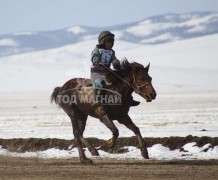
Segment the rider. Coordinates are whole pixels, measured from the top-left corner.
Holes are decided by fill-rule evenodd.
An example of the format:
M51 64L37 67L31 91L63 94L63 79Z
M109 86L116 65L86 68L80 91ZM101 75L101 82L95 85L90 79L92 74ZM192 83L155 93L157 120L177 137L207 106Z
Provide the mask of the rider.
M91 69L91 80L93 85L96 89L96 92L98 95L101 94L101 89L103 86L103 81L106 81L107 77L108 71L104 66L105 66L108 68L110 68L111 64L113 65L114 69L118 70L121 68L120 61L116 58L115 53L115 52L112 48L114 44L114 37L116 36L109 31L103 31L99 34L98 39L98 43L93 51L92 50L91 60L93 64L92 68ZM136 101L133 100L133 97L132 96L131 106L135 106L139 105L140 102Z

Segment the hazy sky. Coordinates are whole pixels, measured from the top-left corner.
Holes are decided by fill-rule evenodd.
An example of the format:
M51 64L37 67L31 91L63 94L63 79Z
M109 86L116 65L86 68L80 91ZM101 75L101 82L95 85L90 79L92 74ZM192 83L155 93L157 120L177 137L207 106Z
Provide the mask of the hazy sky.
M218 12L218 0L106 0L36 0L0 0L0 34L24 31L39 31L60 29L76 25L85 25L89 26L100 27L121 24L138 21L150 16L158 15L168 13L186 13L196 11L214 11Z

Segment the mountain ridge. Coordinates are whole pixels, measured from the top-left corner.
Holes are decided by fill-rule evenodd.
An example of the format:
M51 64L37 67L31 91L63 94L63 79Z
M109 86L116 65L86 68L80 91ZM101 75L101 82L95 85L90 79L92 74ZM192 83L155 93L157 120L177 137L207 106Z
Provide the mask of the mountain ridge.
M164 43L186 39L198 37L218 33L218 12L193 12L189 13L179 14L171 13L149 17L139 21L123 24L105 27L76 26L68 27L63 29L50 31L30 32L21 32L3 35L0 35L0 57L1 57L28 52L43 50L60 47L65 45L72 44L92 39L96 39L97 44L97 37L100 31L107 29L113 32L116 36L116 40L121 40L134 43L145 44L150 44L154 45Z

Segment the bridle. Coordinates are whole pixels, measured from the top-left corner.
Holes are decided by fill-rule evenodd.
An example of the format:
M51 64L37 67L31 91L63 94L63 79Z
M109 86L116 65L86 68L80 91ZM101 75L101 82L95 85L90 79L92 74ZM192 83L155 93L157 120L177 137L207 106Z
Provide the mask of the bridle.
M151 83L149 82L145 83L141 85L138 85L136 81L135 75L133 72L133 83L134 83L136 87L134 89L135 92L139 94L140 94L140 88L146 86L151 85Z
M135 75L133 72L133 82L135 85L135 87L127 81L115 73L109 68L106 66L102 64L101 65L107 69L109 71L120 79L124 82L130 87L133 89L134 89L134 91L138 94L142 93L140 91L141 86L142 87L147 86L151 84L150 82L142 84L143 85L138 85L136 81Z

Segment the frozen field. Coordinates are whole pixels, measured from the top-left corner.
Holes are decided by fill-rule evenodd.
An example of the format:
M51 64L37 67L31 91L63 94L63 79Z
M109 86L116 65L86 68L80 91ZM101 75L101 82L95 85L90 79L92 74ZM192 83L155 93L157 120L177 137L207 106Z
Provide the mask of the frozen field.
M156 137L185 136L191 135L194 136L203 136L218 137L218 91L207 91L209 92L185 93L165 94L159 95L157 100L151 103L142 102L139 106L131 109L130 115L135 123L140 129L143 137ZM1 113L0 120L1 124L0 128L1 138L7 139L22 138L48 138L73 139L71 124L70 120L65 113L56 106L49 103L49 93L33 94L27 94L19 93L11 95L5 94L1 98L1 103L0 107ZM148 148L150 158L154 160L166 160L179 159L183 160L200 159L218 159L218 146L211 148L209 143L201 147L197 147L195 142L191 142L183 146L184 152L177 149L172 151L168 148L158 144ZM21 157L50 158L63 158L78 157L78 153L76 149L62 150L52 148L45 151L30 152L20 153L10 152L0 146L0 155L4 156ZM97 119L89 117L84 137L95 137L99 139L109 139L111 136L111 132ZM103 151L99 151L101 158L135 159L139 160L143 160L140 154L140 150L135 147L123 147L128 149L128 153L120 154L111 154ZM135 135L125 127L116 122L116 124L120 132L120 137L130 137ZM86 154L93 159L87 150ZM136 99L144 101L135 95Z
M218 35L212 35L210 36L160 45L154 46L149 46L133 44L121 41L117 47L119 54L116 54L120 59L125 56L145 65L151 62L150 74L153 79L153 85L157 92L157 99L150 103L146 103L139 95L134 94L134 98L140 100L141 104L137 107L131 108L129 114L133 121L140 129L143 137L164 137L177 136L184 137L188 135L203 137L202 136L218 137L218 85L217 81L218 73L217 49L218 45ZM74 77L89 77L89 73L90 63L87 63L90 53L91 45L96 43L92 40L89 41L49 50L11 56L0 59L0 73L1 77L0 82L0 138L6 139L23 138L49 138L72 139L73 137L70 120L64 112L55 105L50 103L50 96L54 87L63 85L64 82ZM110 139L111 133L99 120L89 117L84 135L86 137L95 137L99 139ZM201 154L208 145L197 150L194 148L199 155L192 155L194 144L188 144L187 147L190 154L199 159L203 158L208 159L213 158L217 159L217 146L207 151L210 154L204 155ZM150 148L151 157L156 158L171 158L171 152L159 145ZM115 122L120 132L120 137L130 137L135 135L125 127ZM128 157L137 156L138 150L128 147L133 156L127 154ZM47 153L47 157L56 157L57 150L42 153ZM3 148L0 148L1 154L11 154ZM175 153L172 158L183 156ZM71 151L68 151L69 155L75 154Z
M218 137L218 91L207 91L205 92L195 92L168 94L167 93L158 95L157 99L151 103L147 103L137 95L135 95L135 99L141 100L141 104L137 107L132 107L129 113L135 123L140 129L143 137L158 137L181 136L193 135L194 136L205 136ZM66 114L54 104L50 104L49 95L51 94L45 93L37 94L21 93L7 94L5 93L0 99L1 102L0 107L1 116L0 117L1 127L0 125L1 138L27 138L31 137L38 138L54 138L73 139L72 130L70 120ZM84 135L87 137L97 137L101 139L107 139L111 137L111 132L97 119L89 117L87 122L87 126ZM116 125L120 131L120 137L129 137L135 135L124 126L115 121Z

